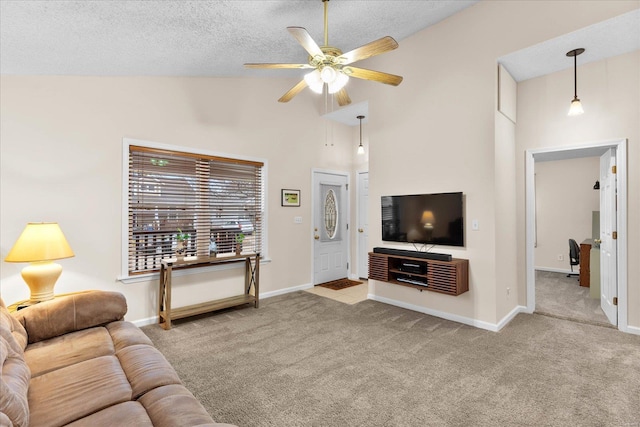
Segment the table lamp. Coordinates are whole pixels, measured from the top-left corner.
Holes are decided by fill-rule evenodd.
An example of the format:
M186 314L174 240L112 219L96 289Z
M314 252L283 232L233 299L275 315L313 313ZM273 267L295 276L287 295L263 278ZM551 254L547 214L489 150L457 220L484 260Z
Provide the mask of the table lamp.
M21 275L29 287L31 292L29 303L35 303L50 300L54 298L53 288L62 271L62 266L51 261L55 260L73 257L74 254L60 228L57 223L28 223L20 236L13 246L5 259L6 262L30 262L31 264L22 270Z

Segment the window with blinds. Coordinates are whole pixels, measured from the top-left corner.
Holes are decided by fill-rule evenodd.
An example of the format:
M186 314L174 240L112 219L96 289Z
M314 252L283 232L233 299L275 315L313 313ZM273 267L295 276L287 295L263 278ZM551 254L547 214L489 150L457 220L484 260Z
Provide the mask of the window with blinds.
M243 234L245 238L241 245L242 253L260 253L262 248L263 186L262 172L264 163L129 145L128 196L128 274L136 274L160 270L160 260L176 255L177 233L188 233L185 256L207 256L215 254L231 254L236 252L237 236Z

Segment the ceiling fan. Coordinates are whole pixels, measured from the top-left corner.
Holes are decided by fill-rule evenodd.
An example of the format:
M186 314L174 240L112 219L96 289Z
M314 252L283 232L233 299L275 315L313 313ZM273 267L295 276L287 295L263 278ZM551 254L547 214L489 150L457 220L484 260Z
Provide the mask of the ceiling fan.
M354 63L395 49L399 46L392 37L386 36L345 53L335 47L329 46L328 39L328 0L321 0L324 4L324 45L319 47L304 27L288 27L287 29L309 54L308 64L272 63L247 63L243 65L248 68L295 69L314 69L310 73L306 74L303 79L281 97L278 102L288 102L307 86L316 93L323 93L325 85L329 94L336 94L339 106L349 105L352 101L346 91L345 86L350 77L374 81L396 86L402 82L403 77L392 74L350 66Z

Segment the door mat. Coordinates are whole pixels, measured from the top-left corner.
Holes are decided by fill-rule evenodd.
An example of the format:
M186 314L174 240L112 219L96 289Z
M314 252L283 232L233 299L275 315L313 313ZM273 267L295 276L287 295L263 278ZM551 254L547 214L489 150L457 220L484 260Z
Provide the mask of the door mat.
M358 285L363 283L363 282L352 280L345 278L336 280L316 285L334 290L341 290L350 287Z

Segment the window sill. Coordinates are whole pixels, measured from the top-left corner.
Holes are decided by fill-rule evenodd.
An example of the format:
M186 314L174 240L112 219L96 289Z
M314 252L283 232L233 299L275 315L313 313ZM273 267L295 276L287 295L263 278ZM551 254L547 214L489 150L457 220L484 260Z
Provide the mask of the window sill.
M225 263L227 264L214 265L202 267L179 269L173 271L172 275L175 277L185 276L204 273L227 270L234 269L240 269L244 268L244 263ZM159 272L154 272L152 273L148 273L130 276L129 275L125 275L117 277L117 280L125 284L129 284L142 282L157 281L159 280ZM271 258L261 258L260 263L261 265L271 263Z

